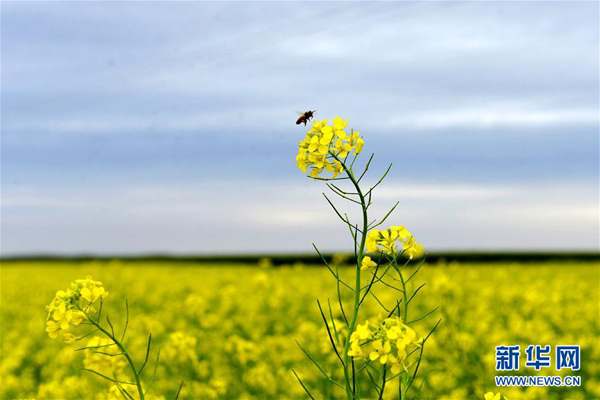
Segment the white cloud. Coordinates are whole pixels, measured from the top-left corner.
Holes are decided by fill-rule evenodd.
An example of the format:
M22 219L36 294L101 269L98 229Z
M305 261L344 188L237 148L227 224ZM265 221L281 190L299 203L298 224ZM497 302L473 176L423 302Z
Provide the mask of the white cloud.
M487 186L463 184L408 184L385 185L376 189L378 199L379 197L387 200L392 199L408 198L424 200L435 199L441 200L449 198L452 199L464 199L495 198L506 197L514 195L516 188L512 187L498 186Z
M197 133L211 131L219 131L223 134L237 135L232 128L258 130L263 120L275 118L279 123L289 126L295 117L292 107L282 106L277 109L270 107L227 108L176 114L172 112L166 114L156 115L128 113L119 115L41 116L35 119L7 121L2 128L19 132L44 132L59 135L83 135L136 133L143 134L148 131L161 132ZM488 130L504 128L526 130L530 128L597 127L600 119L597 109L577 108L543 108L543 105L530 104L526 109L508 108L491 103L486 108L456 108L447 110L431 109L433 110L404 111L401 116L386 117L373 123L383 133L390 133L397 129L438 132L448 129L464 128L466 133L476 130ZM369 130L368 126L360 130ZM223 128L229 128L224 133Z
M3 253L52 252L76 253L81 252L113 253L118 252L180 252L309 251L312 241L329 250L349 249L347 230L319 193L324 186L314 182L308 185L277 182L250 182L233 184L222 182L193 187L175 185L127 187L111 190L99 187L84 187L76 190L23 188L3 187ZM561 186L545 185L532 186L510 185L422 184L407 182L389 182L376 190L370 211L372 218L380 218L397 199L401 204L387 223L406 225L430 249L452 248L473 249L511 248L518 249L595 248L598 244L598 188L582 185ZM333 194L329 197L354 220L359 217L356 206L337 199Z
M440 111L434 110L423 111L416 113L408 113L401 117L389 119L386 125L391 128L399 127L423 130L435 130L455 128L481 129L506 128L557 127L589 126L594 127L598 125L599 119L598 110L582 108L578 109L542 109L530 106L529 109L503 109L492 106L476 109L471 108Z

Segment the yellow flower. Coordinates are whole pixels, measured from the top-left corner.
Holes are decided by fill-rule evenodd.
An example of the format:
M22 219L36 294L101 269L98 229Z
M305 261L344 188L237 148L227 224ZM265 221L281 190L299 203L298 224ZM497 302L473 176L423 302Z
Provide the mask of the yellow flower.
M86 287L84 287L81 291L80 293L81 297L91 302L93 302L94 299L92 297L92 291Z
M390 229L384 231L378 230L373 230L367 235L366 244L368 252L373 252L394 253L396 248L395 243L398 239L398 235L397 231Z
M335 117L333 121L333 128L334 126L336 136L337 136L342 139L346 139L346 133L343 128L346 128L348 124L348 119L344 120L341 119L343 118Z
M360 345L356 344L357 343L352 343L350 349L348 353L349 356L354 357L363 357L362 349L361 349Z
M402 362L405 356L405 352L403 357L396 357L392 355L389 355L389 360L391 364L391 370L392 374L396 375L400 373L402 369L406 369Z
M358 338L363 340L368 339L371 333L369 329L369 323L368 321L363 325L358 325L355 332L356 332Z
M489 392L484 395L485 400L500 400L501 398L501 394L499 393L494 394L493 392Z
M346 158L346 157L350 151L351 152L354 148L354 147L338 138L335 142L335 144L332 148L332 150L338 153L338 157L343 158L341 159Z
M392 372L396 374L403 370L407 370L405 363L408 347L413 346L408 351L413 351L422 345L422 338L416 339L416 332L404 323L400 317L390 317L383 319L381 314L374 324L367 321L363 326L359 324L350 337L351 347L348 354L354 357L364 357L362 347L369 344L371 345L371 351L367 353L371 361L379 360L380 364L391 364Z
M356 142L355 153L357 155L361 153L365 143L364 142L362 138L358 138Z
M332 125L327 125L329 120L315 121L303 140L299 142L299 149L296 159L297 166L304 174L312 167L309 177L316 178L322 173L324 169L333 173L331 180L344 171L344 167L338 160L346 159L352 151L356 151L358 145L362 149L364 142L359 136L358 132L351 134L349 138L347 134L344 130L348 123L348 120L344 120L336 116ZM87 292L85 296L90 296Z
M78 291L79 295L83 298L87 300L92 303L101 298L106 298L109 293L105 291L103 287L102 282L94 281L90 275L83 280L76 280L72 286L73 290Z
M378 252L379 250L376 240L377 239L379 235L379 231L377 230L373 230L367 234L366 243L366 247L368 252Z
M415 340L416 338L416 333L409 327L405 325L404 324L402 330L403 330L402 334L398 339L396 342L396 346L400 349L404 349L410 344L417 344L420 342Z
M50 304L45 308L48 312L46 326L46 330L50 338L57 338L58 332L67 330L72 326L77 326L88 319L86 312L94 313L97 311L91 306L95 301L107 297L109 293L104 288L101 282L95 281L89 276L86 279L78 280L71 284L71 289L64 291L58 291ZM72 335L66 334L62 336L65 342L70 343L73 339Z
M339 174L343 172L343 166L339 161L335 160L331 163L327 160L325 166L327 171L332 172L333 172L332 179L339 175Z
M313 168L310 173L309 176L313 178L319 177L318 176L323 170L323 168Z
M378 244L382 246L384 252L389 253L394 253L396 248L395 243L398 238L398 232L394 230L388 229L388 230L380 232L380 238Z
M395 231L400 241L404 242L409 239L413 235L402 225L400 226L392 226L388 229Z
M87 317L85 313L81 311L71 309L66 312L65 316L66 320L71 324L75 326L79 325L80 324L87 319Z
M52 314L52 319L56 321L60 321L64 319L65 319L66 312L64 310L63 312L64 306L64 302L59 308L55 309L53 313Z
M312 153L308 155L309 166L311 164L313 168L310 174L310 176L314 178L318 176L323 170L325 165L326 159L326 157L317 153Z
M375 350L370 353L369 357L371 361L379 360L381 364L386 364L388 358L388 354L391 350L391 346L389 342L382 343L382 340L375 340L373 343L373 349Z
M381 252L391 254L396 253L396 242L403 242L402 249L410 258L420 257L424 254L423 247L419 244L415 242L414 238L410 232L402 226L392 226L386 230L373 230L368 233L366 240L367 252Z
M328 147L322 144L320 138L317 136L313 136L311 139L308 149L310 153L318 152L320 154L326 154L328 149Z
M67 344L71 344L76 342L77 338L73 335L69 333L65 333L67 334L63 334L63 341Z
M318 168L323 168L325 164L326 158L324 155L317 154L313 153L314 154L309 154L308 159L312 164L313 165Z
M315 120L313 123L313 125L310 130L309 133L314 132L321 132L321 130L328 122L328 120L320 120L322 121Z
M348 124L348 119L344 120L341 120L343 119L339 117L335 117L333 121L333 124L336 130L343 130Z
M387 332L387 338L393 340L399 338L402 333L402 331L400 327L396 326L392 326Z
M48 332L49 337L52 338L56 338L57 336L57 332L60 330L60 326L54 321L50 320L46 322L46 332Z
M363 257L361 265L361 270L372 270L376 268L377 267L377 263L373 261L372 261L371 257L367 256Z
M415 241L413 236L412 238L412 235L403 245L402 247L406 254L410 259L417 258L423 256L424 252L423 246Z
M298 159L297 157L297 166L301 169L303 173L306 173L307 169L310 164L309 163L305 158L303 159Z

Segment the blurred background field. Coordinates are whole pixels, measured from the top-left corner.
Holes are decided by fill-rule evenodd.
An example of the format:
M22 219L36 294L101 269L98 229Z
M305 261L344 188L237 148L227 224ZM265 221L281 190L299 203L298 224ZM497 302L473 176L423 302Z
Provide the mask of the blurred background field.
M72 281L90 275L101 281L110 292L104 307L119 332L123 327L125 298L129 300L131 314L127 345L131 347L136 363L142 363L148 333L153 333L153 358L160 345L161 359L152 393L158 398L173 398L180 381L186 381L181 397L199 399L269 399L306 398L291 371L292 366L317 398L342 398L344 393L327 383L296 345L295 339L329 369L335 365L315 299L324 304L335 298L333 279L327 270L298 263L274 267L265 259L259 264L206 264L140 261L19 262L7 261L2 262L2 347L1 398L71 399L90 398L112 398L107 382L81 370L86 354L72 351L78 347L48 338L45 332L45 308L57 290L66 289ZM581 371L582 385L577 388L516 388L499 390L510 399L600 399L600 301L599 296L600 262L476 263L445 263L441 261L424 265L413 284L428 283L414 300L413 319L440 304L441 309L414 325L419 335L425 335L438 319L443 318L439 328L426 345L421 377L425 379L421 399L482 399L485 392L497 390L494 383L494 346L502 344L580 344L582 351ZM394 303L394 291L379 289L374 292L387 306ZM359 321L375 317L375 303L368 303ZM556 375L554 368L540 371L540 375ZM334 315L341 321L340 309L332 303ZM397 383L388 385L389 394L397 392ZM342 268L342 274L353 274L350 268ZM148 380L152 374L150 367L145 373ZM520 374L533 373L522 368ZM350 302L350 293L342 294Z

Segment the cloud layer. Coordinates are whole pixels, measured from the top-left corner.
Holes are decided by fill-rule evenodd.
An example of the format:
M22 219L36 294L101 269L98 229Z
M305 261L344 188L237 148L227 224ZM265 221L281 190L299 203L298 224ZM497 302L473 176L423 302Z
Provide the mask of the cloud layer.
M125 2L11 2L2 4L2 250L4 254L36 252L158 252L288 251L309 250L310 240L321 240L328 249L343 249L342 236L327 233L336 221L314 193L316 185L303 178L292 162L303 130L295 126L296 110L317 109L317 118L344 116L365 135L366 151L378 154L373 173L382 173L386 160L395 163L390 185L381 187L381 201L401 200L399 220L420 235L429 248L598 248L598 93L599 47L598 4L593 2L400 2L299 3Z

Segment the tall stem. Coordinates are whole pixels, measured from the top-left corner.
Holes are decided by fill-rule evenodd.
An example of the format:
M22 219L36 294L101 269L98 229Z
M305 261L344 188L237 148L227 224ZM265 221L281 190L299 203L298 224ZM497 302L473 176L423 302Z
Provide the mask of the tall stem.
M381 389L379 397L379 400L383 400L384 388L385 390L386 382L386 373L387 369L385 363L383 366L382 382Z
M402 372L402 374L400 378L400 400L404 400L406 395L406 389L404 389L402 388L407 386L407 376L406 372Z
M102 327L99 323L90 318L87 319L99 330L112 340L117 346L121 351L126 358L134 375L140 399L140 400L144 400L145 398L141 382L133 361L128 353L120 341L116 338L109 332Z
M360 276L362 259L364 254L364 250L368 227L368 223L367 206L365 198L351 169L347 167L343 160L340 159L337 155L330 153L341 164L356 190L359 196L363 215L363 226L360 244L358 248L356 270L356 277L354 303L354 307L349 329L349 335L354 331L359 311L361 287L361 281ZM349 359L350 340L348 335L344 349L344 370L346 382L346 388L347 398L350 400L357 398L353 392L350 384Z
M408 297L406 288L406 284L403 278L403 276L400 270L400 267L396 264L398 263L394 261L394 267L396 270L399 276L402 286L404 302L404 315L401 317L403 318L405 323L409 322L408 321Z

